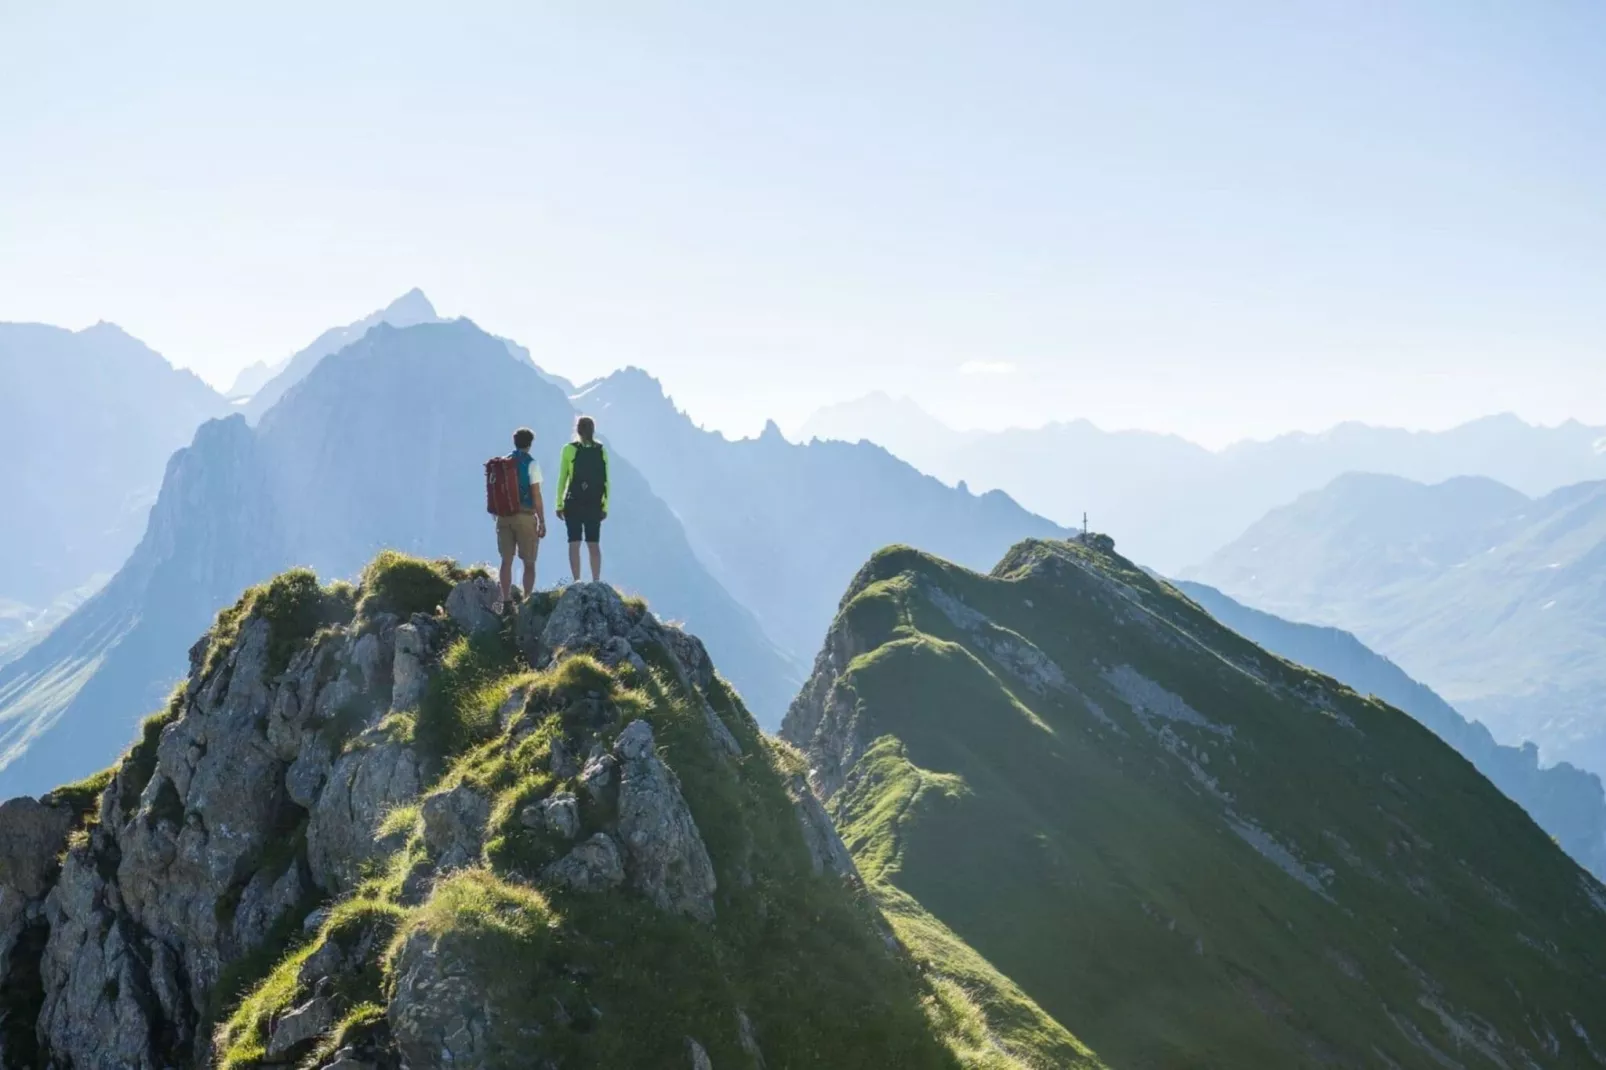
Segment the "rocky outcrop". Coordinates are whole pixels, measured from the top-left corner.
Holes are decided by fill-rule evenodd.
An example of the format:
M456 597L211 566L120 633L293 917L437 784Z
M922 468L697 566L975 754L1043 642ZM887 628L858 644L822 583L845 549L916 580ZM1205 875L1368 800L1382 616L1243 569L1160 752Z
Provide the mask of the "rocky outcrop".
M510 828L537 839L546 855L516 880L554 895L627 895L703 924L714 923L720 881L680 779L661 752L652 721L623 711L583 681L559 700L536 684L522 683L496 704L494 724L514 748L541 724L543 793L497 810L498 789L448 771L415 742L415 722L442 654L454 636L491 630L488 580L459 582L435 613L401 617L383 612L286 636L290 612L246 604L191 651L191 676L167 713L124 760L87 821L64 806L24 799L0 806L0 982L28 988L25 1013L34 1017L42 1065L155 1069L211 1062L219 983L234 965L303 931L315 939L297 971L296 995L263 1022L258 1041L269 1065L298 1064L353 1006L349 993L386 953L394 928L329 937L333 907L399 857L408 861L391 911L419 906L442 879L478 880ZM745 748L711 703L728 701L701 643L599 585L581 583L557 598L529 598L518 609L511 633L522 659L558 679L567 659L587 654L632 680L666 687L703 760L732 771ZM475 971L472 948L415 927L392 953L386 1011L378 1031L322 1060L322 1066L484 1066L508 1054L492 1050L499 1011ZM852 864L818 802L800 780L789 787L817 872L852 873ZM743 1018L740 1043L757 1051L751 1023Z
M427 674L439 628L401 625L385 614L311 636L277 673L271 661L285 640L265 613L251 610L238 623L238 633L199 643L191 654L191 675L159 734L153 733L123 762L81 839L67 852L52 886L36 909L48 931L39 966L43 992L37 1026L40 1041L58 1065L156 1068L205 1062L213 994L226 969L267 942L283 925L296 923L318 902L349 888L380 850L374 831L394 803L416 798L424 784L419 757L371 727L390 708L396 666L407 666L409 688ZM36 835L0 837L13 854L49 842L51 872L66 832L62 816L40 817L34 808ZM24 867L31 897L41 894L42 868ZM284 1028L306 1030L315 1019L310 1008ZM11 897L0 875L0 921ZM30 810L25 800L6 804L5 815Z
M626 858L626 869L631 886L665 910L681 913L708 923L714 919L714 895L717 883L711 860L675 775L658 757L650 724L639 720L631 723L619 736L612 750L620 768L618 827Z

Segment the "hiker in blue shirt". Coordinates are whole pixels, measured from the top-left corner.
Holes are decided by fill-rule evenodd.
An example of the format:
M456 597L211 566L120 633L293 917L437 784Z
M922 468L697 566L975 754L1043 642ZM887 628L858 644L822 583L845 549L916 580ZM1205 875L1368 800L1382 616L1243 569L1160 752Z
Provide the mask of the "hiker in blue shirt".
M522 588L526 599L534 591L536 580L536 565L539 542L546 534L541 469L529 452L534 440L534 432L526 427L517 429L513 436L514 450L509 456L517 465L520 510L514 515L496 517L497 542L501 559L500 576L500 602L496 608L499 613L509 600L515 551L524 564Z

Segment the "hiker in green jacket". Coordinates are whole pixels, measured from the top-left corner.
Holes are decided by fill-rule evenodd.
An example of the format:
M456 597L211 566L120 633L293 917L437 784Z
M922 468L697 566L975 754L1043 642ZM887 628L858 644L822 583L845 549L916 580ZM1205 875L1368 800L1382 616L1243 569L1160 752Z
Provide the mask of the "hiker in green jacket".
M590 572L593 583L600 580L602 560L600 542L600 524L607 517L609 492L608 457L604 446L595 441L595 422L590 416L581 416L576 423L576 439L565 446L562 452L557 497L559 507L556 514L566 522L572 577L577 583L581 574L580 543L584 540L589 552Z

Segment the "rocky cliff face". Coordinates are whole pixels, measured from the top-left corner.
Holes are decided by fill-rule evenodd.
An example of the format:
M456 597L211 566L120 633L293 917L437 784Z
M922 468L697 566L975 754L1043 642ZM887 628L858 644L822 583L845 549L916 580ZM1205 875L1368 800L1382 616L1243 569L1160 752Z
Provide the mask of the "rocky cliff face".
M16 799L0 808L0 1066L74 1068L603 1066L960 1066L952 1023L976 1017L962 994L934 991L888 939L885 923L854 895L858 874L788 751L766 739L712 666L701 643L598 584L527 600L510 619L492 613L493 581L391 554L371 565L360 588L321 588L303 571L247 593L190 652L190 675L112 771L41 800Z

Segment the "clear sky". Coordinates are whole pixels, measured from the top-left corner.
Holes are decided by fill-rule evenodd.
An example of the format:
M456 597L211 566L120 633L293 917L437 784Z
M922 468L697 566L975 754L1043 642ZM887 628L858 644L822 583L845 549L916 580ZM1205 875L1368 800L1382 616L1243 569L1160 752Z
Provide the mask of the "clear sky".
M770 3L265 4L0 1L0 318L81 326L110 319L220 385L249 360L274 359L420 285L441 309L526 343L545 367L581 380L630 362L650 368L700 421L740 434L873 389L909 394L960 427L1086 416L1104 426L1167 429L1210 443L1354 419L1430 428L1505 409L1539 421L1606 420L1606 5L1597 0L1447 0Z

